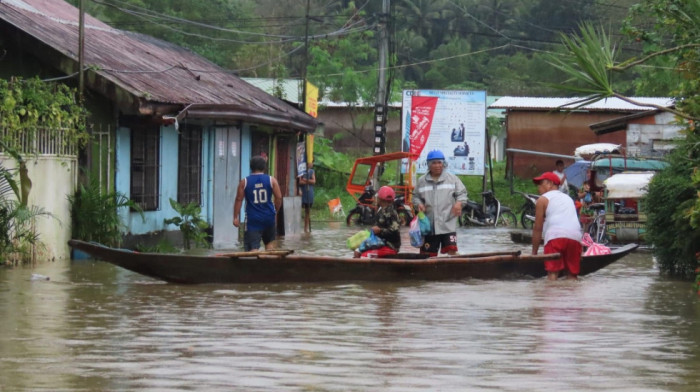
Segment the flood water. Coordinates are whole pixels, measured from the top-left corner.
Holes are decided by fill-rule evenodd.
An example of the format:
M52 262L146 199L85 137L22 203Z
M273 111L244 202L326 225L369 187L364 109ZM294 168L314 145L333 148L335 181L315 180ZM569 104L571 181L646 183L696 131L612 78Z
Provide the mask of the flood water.
M700 387L700 299L689 284L660 277L649 252L637 252L578 282L537 279L428 282L238 285L178 285L161 283L100 261L43 262L33 268L0 269L0 391L521 391L697 391ZM353 232L339 224L317 223L312 235L285 239L280 246L316 254L348 255L343 242ZM490 229L458 229L461 253L530 248L511 243L506 231ZM49 277L49 281L32 279L33 273Z

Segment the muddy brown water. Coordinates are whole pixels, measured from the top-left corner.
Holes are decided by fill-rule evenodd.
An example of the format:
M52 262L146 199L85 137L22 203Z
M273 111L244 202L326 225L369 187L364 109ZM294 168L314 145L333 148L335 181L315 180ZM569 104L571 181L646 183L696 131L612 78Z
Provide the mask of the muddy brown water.
M700 385L700 298L690 290L690 283L661 278L649 252L635 252L610 266L577 282L534 279L425 282L243 285L169 285L99 261L44 262L33 268L0 269L0 391L503 391L697 391ZM349 255L343 241L355 231L337 223L314 223L312 235L282 239L280 247L321 255ZM462 253L510 249L529 250L529 246L512 244L505 229L459 229L459 246Z

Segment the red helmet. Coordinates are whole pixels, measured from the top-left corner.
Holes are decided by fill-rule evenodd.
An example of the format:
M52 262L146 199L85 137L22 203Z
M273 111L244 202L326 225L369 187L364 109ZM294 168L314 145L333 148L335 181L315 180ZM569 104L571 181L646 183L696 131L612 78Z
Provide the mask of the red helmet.
M391 187L387 186L382 186L379 190L377 194L377 197L382 200L389 201L394 201L395 197L395 192Z

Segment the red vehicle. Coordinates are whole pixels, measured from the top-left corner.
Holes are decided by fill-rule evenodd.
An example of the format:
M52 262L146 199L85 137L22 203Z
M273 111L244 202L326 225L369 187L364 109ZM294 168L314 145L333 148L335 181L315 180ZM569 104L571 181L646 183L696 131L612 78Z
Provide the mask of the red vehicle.
M398 152L360 158L356 160L347 183L346 190L356 201L356 206L348 214L345 222L349 225L374 225L377 207L374 198L376 190L373 184L374 175L380 164L395 161L400 165L404 160L408 160L410 170L413 162L419 156L406 152ZM406 181L400 181L398 185L386 184L395 190L396 196L394 203L402 225L408 225L414 216L411 203L413 187L411 175L407 175Z

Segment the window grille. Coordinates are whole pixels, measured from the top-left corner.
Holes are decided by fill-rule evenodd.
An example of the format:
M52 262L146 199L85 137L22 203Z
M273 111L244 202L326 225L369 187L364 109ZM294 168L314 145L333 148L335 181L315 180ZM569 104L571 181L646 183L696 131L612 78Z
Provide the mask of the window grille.
M159 182L160 160L159 154L160 134L160 130L158 125L145 124L137 124L132 128L131 135L131 185L130 187L131 199L145 211L152 211L159 209Z
M201 127L187 124L183 124L179 129L178 158L178 193L177 197L178 201L181 205L186 205L190 203L195 203L201 206L201 187L202 165L202 131Z

